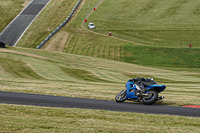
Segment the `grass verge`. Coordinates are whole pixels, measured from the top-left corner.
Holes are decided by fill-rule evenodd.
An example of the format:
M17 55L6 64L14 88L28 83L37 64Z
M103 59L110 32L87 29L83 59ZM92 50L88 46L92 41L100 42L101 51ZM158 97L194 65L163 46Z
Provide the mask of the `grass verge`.
M145 114L129 113L125 112L123 113L119 112L96 110L73 109L53 108L39 107L29 106L9 105L1 104L0 109L1 115L0 113L1 125L0 123L1 132L76 132L80 133L85 132L118 132L116 133L125 132L147 132L151 133L155 132L174 133L200 132L199 125L200 127L200 118L195 118L175 116L163 115L151 115Z

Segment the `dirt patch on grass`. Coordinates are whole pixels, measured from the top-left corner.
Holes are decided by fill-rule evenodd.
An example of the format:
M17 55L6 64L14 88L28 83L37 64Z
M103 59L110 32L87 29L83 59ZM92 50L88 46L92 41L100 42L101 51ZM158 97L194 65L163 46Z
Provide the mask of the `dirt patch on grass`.
M55 39L53 39L50 43L45 49L45 50L54 51L63 52L64 48L65 48L65 44L68 38L69 33L65 31L63 31L59 32L56 36Z

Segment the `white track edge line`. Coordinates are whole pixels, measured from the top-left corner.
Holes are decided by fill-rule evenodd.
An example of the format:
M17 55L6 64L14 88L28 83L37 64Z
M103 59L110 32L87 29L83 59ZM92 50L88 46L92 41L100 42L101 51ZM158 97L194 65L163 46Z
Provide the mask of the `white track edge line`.
M46 4L42 9L35 17L30 23L21 35L13 46L14 48L16 46L19 41L28 29L34 21L39 15L46 7L49 3L51 0L49 0L47 4L46 2ZM35 0L32 0L31 4L33 1Z
M20 13L9 23L6 27L0 34L1 36L5 30L16 20L27 7L35 0L32 0Z

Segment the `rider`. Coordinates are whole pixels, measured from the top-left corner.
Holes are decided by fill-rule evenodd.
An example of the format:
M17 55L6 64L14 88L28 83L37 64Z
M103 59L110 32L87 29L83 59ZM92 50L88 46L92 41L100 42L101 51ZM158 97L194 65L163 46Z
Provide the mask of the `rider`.
M145 87L147 87L154 84L158 84L152 79L154 78L146 78L148 79L140 78L133 78L133 80L132 81L138 85L140 87L141 91L141 92L145 92Z

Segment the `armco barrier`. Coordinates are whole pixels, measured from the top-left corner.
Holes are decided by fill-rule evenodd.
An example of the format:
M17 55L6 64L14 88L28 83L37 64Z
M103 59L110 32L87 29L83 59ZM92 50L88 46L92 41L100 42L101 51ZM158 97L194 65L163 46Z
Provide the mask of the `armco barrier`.
M66 20L61 24L51 33L50 33L48 37L36 47L36 49L40 49L49 39L50 41L50 37L51 38L63 27L67 24L70 19L77 8L81 2L83 0L79 0L79 1L74 8Z

